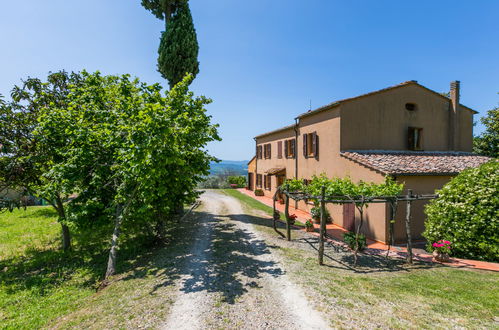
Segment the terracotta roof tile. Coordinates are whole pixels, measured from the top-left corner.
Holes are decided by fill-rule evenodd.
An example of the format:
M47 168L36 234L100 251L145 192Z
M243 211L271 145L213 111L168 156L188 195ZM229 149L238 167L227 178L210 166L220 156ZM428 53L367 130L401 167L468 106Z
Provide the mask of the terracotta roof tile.
M458 152L430 152L390 151L376 151L367 150L363 151L345 151L340 153L343 157L380 172L384 174L401 175L453 175L458 173L467 168L476 167L492 159L491 158L470 153Z

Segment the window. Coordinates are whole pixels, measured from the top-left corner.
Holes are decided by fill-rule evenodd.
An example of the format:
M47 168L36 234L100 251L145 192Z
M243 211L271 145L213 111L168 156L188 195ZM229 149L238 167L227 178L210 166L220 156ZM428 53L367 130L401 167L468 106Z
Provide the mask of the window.
M262 176L261 174L257 174L256 177L256 186L259 188L263 187L262 186Z
M284 141L285 145L285 157L288 158L295 158L296 140L294 139L291 139Z
M260 144L256 149L257 159L262 159L262 147Z
M282 141L278 141L277 145L278 147L278 153L277 157L278 159L282 159L282 147L283 143Z
M265 175L264 178L264 188L267 190L271 190L271 176L269 175Z
M406 103L405 106L406 110L410 111L414 111L417 110L417 105L414 103Z
M408 130L408 149L411 150L423 150L422 140L422 136L423 128L409 127Z
M318 136L316 132L305 134L303 136L303 149L304 157L307 158L311 157L318 158L319 152L319 147L318 143L319 141Z
M270 159L271 157L271 145L270 143L263 145L264 151L264 158L266 159Z

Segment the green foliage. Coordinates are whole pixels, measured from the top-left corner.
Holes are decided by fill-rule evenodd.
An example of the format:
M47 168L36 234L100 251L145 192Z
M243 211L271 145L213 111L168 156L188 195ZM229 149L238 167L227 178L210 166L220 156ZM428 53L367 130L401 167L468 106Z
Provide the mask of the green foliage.
M499 162L491 161L477 168L467 169L454 178L439 191L439 198L431 201L426 208L427 219L423 235L429 242L428 249L433 250L431 243L444 239L452 242L452 251L454 256L482 260L499 261Z
M170 18L172 13L174 13L177 7L178 3L188 0L142 0L141 5L147 10L151 11L151 13L159 19L168 22Z
M308 185L306 185L300 180L295 179L287 180L284 184L285 187L289 187L289 191L296 192L302 192L315 197L321 196L323 187L325 187L325 195L327 199L355 199L363 197L367 198L380 197L389 197L399 195L403 189L403 185L396 182L389 176L385 177L385 182L379 184L373 183L369 183L362 181L355 183L348 177L344 178L328 178L324 173L318 176L314 176Z
M5 151L0 154L0 180L12 188L21 189L33 194L41 196L50 201L63 194L60 186L62 182L55 182L58 178L46 175L49 171L50 167L60 163L62 150L69 147L66 142L56 137L52 137L53 144L45 144L34 135L40 113L44 111L48 112L58 108L66 107L68 103L69 86L77 86L82 78L76 73L68 74L64 71L48 74L46 83L36 78L30 78L24 81L22 86L14 86L12 93L12 102L0 104L0 143Z
M98 73L81 72L82 83L70 91L68 107L43 110L38 119L39 125L35 133L38 139L46 145L59 145L63 142L70 147L59 149L62 162L51 167L46 175L58 179L64 191L79 194L69 205L69 218L79 225L88 225L82 220L89 219L94 222L109 221L114 214L117 205L126 205L125 226L144 228L151 230L180 204L192 201L197 195L194 189L208 172L210 161L214 160L204 149L207 143L218 139L216 125L212 125L204 107L210 100L203 97L194 98L187 88L193 77L187 77L164 97L161 94L161 86L145 84L128 76L103 76Z
M365 235L360 233L357 235L353 232L347 232L343 234L344 242L347 244L350 249L355 250L358 243L358 250L360 251L364 250L367 246L366 238Z
M499 156L499 108L495 107L497 108L492 109L487 112L487 116L482 117L481 120L486 129L480 136L474 138L474 144L473 148L475 153L491 157L498 158Z
M237 185L237 187L242 188L246 186L246 177L244 176L229 176L227 179L228 183L232 185L233 184Z
M306 219L305 226L307 228L313 228L314 226L311 220L309 218L307 221Z
M230 187L225 177L217 175L211 175L207 177L203 180L203 181L199 183L198 187L202 189L223 189L228 188Z
M262 189L255 189L254 193L256 197L257 196L264 196L264 193Z
M160 44L158 51L158 70L164 78L168 80L171 88L181 81L186 74L191 74L193 78L198 74L199 70L198 54L199 50L196 33L187 0L177 4L177 9L167 27L166 31L162 33Z
M315 206L311 209L310 213L313 219L316 220L320 220L321 214L321 210L320 206ZM327 222L330 218L330 214L326 207L324 216L325 215L326 220Z

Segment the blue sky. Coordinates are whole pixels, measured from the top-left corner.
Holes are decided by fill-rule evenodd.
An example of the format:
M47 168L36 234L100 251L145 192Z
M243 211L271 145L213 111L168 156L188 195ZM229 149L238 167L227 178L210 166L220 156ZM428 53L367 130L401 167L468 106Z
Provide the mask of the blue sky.
M355 96L412 79L439 92L447 91L451 80L461 80L462 103L481 112L475 119L499 104L499 31L497 27L498 1L447 1L301 0L214 0L190 0L191 7L200 45L200 73L191 88L196 92L212 98L214 102L208 108L215 122L219 123L223 141L211 144L208 149L219 158L237 160L249 159L254 154L254 135L292 123L294 116L309 109L310 100L314 108L338 99ZM45 77L48 71L65 70L98 70L107 74L129 73L151 83L160 82L167 85L156 70L157 47L164 24L140 6L140 0L25 0L0 2L0 94L8 95L12 86L27 76ZM478 124L474 133L478 133L484 128Z

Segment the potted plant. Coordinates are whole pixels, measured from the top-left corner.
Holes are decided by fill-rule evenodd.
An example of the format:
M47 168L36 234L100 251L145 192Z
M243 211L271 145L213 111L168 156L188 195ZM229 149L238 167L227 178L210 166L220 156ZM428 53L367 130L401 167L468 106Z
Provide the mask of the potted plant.
M254 193L256 197L257 196L264 196L264 193L262 189L255 189Z
M279 204L284 205L285 203L284 199L281 198L278 200Z
M305 227L307 232L314 232L314 227L313 223L311 219L308 219L305 223Z
M297 218L298 217L294 214L290 215L289 216L289 223L292 225L294 225Z
M450 256L449 256L451 249L451 242L446 240L439 240L439 241L432 244L433 249L434 247L433 256L434 260L441 262L450 262Z
M315 223L320 223L320 219L321 215L320 216L321 210L319 206L314 206L311 210L311 216ZM331 217L328 210L326 209L325 208L325 213L326 223L331 223Z

